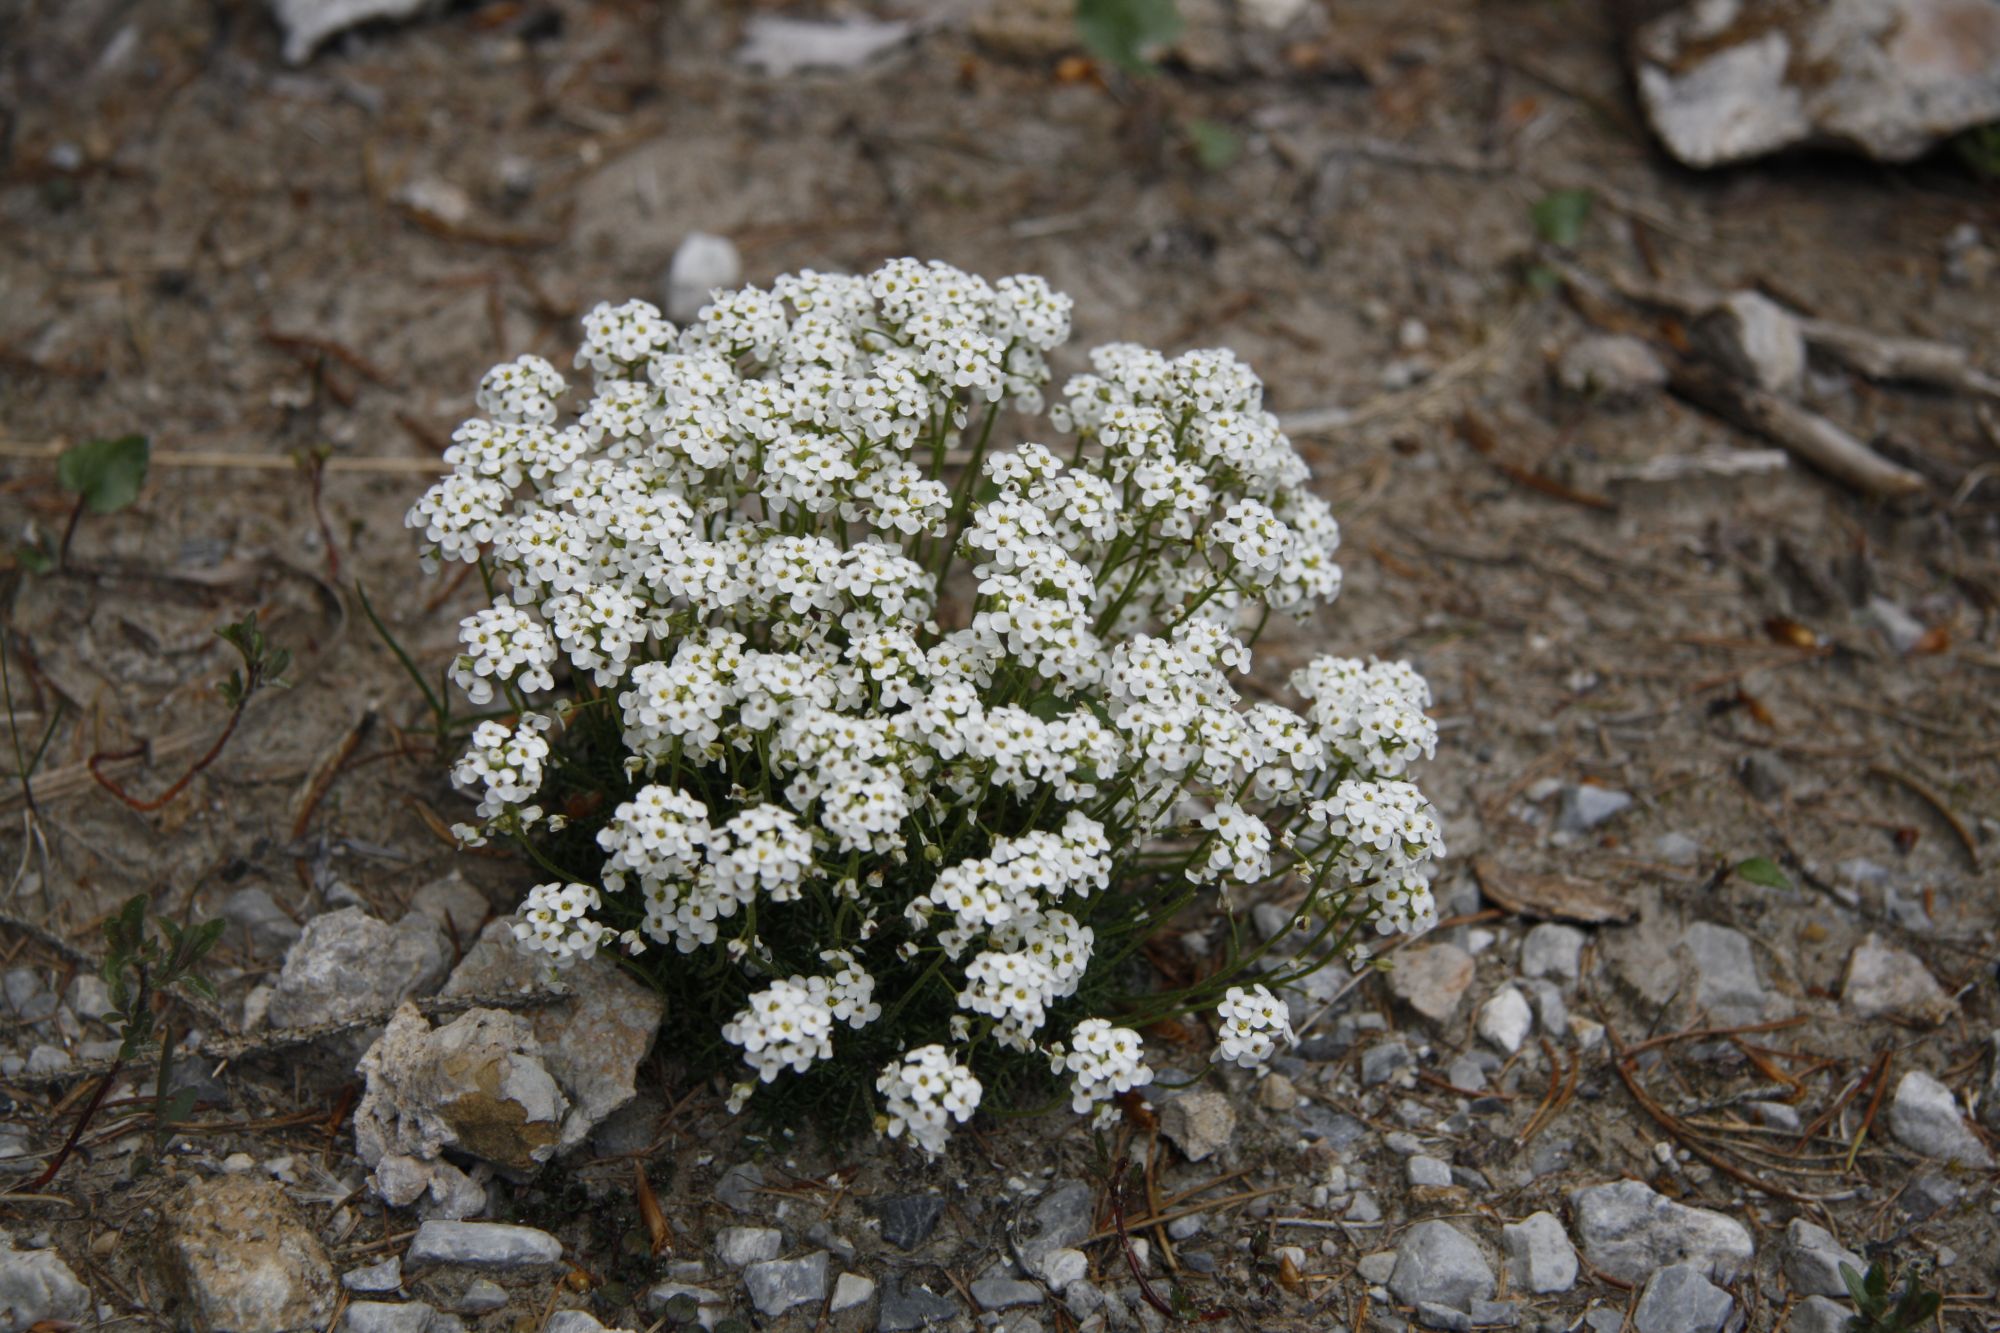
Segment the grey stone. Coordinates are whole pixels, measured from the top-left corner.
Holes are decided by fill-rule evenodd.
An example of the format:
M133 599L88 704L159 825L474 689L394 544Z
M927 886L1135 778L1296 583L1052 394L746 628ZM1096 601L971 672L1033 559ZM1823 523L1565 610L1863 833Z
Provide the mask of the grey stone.
M559 986L569 997L560 1003L540 1005L525 1014L540 1045L542 1062L569 1100L557 1151L567 1152L582 1144L594 1128L635 1096L637 1068L651 1050L664 1012L664 1001L654 990L624 972L608 955L602 953L563 972ZM549 989L547 972L514 941L509 919L490 921L439 992L446 998L544 993ZM403 920L429 920L415 912Z
M1351 1200L1345 1215L1349 1221L1366 1224L1378 1222L1382 1219L1382 1212L1379 1204L1372 1193L1364 1190L1356 1193Z
M763 70L775 78L787 78L803 70L847 71L861 67L880 54L907 41L916 28L906 20L881 20L857 16L834 20L805 19L775 15L757 15L745 27L745 42L736 54L737 62Z
M805 1238L807 1244L828 1250L835 1259L844 1263L853 1263L857 1253L854 1245L825 1222L814 1222L806 1229Z
M1596 828L1630 807L1634 800L1629 793L1599 786L1582 784L1569 784L1562 789L1561 803L1556 823L1557 832L1578 836Z
M1160 1132L1191 1162L1200 1162L1227 1150L1233 1142L1237 1121L1234 1105L1229 1095L1209 1089L1194 1089L1177 1094L1166 1101L1159 1111Z
M79 1017L89 1020L100 1021L115 1013L108 986L100 976L90 972L80 972L70 982L66 995L68 1005Z
M835 1282L829 1308L830 1313L837 1314L866 1305L875 1296L877 1285L874 1280L866 1276L849 1272L841 1274Z
M753 1304L760 1313L773 1318L798 1305L824 1301L827 1291L829 1256L826 1251L816 1251L803 1257L791 1259L774 1259L750 1264L744 1271L744 1279Z
M340 1326L341 1333L432 1333L437 1313L432 1306L421 1302L354 1301L347 1304Z
M28 967L16 967L7 970L4 977L4 991L9 1006L17 1018L27 1023L39 1023L54 1015L59 1006L58 998L45 984L39 970Z
M1798 318L1770 299L1755 291L1739 291L1730 294L1696 321L1693 332L1698 346L1733 375L1774 394L1792 396L1802 384L1806 363L1805 338Z
M1006 1277L989 1277L974 1281L968 1286L973 1298L982 1310L992 1311L1023 1306L1040 1304L1043 1298L1042 1289L1030 1282Z
M1842 1004L1857 1017L1866 1019L1890 1016L1926 1023L1942 1023L1957 1007L1916 956L1884 943L1876 934L1870 933L1851 955L1842 992Z
M1051 1288L1059 1292L1065 1291L1071 1284L1087 1277L1089 1269L1088 1256L1080 1249L1065 1247L1048 1252L1034 1273Z
M1791 1132L1799 1132L1802 1127L1802 1121L1797 1109L1784 1103L1764 1102L1747 1102L1744 1109L1750 1113L1758 1123L1766 1127Z
M1905 1074L1897 1088L1890 1107L1890 1124L1893 1135L1906 1147L1925 1156L1979 1170L1992 1168L1994 1160L1963 1117L1951 1090L1925 1071L1913 1070Z
M491 1280L481 1277L470 1283L454 1304L455 1310L460 1313L475 1315L487 1313L504 1307L510 1301L507 1291Z
M1576 1253L1561 1222L1551 1213L1544 1211L1532 1214L1520 1222L1502 1227L1502 1241L1506 1254L1510 1282L1513 1287L1535 1294L1566 1292L1574 1286L1579 1271Z
M1435 1023L1445 1023L1456 1012L1475 975L1475 964L1471 954L1453 944L1440 943L1429 946L1401 951L1395 957L1389 980L1391 991L1421 1016Z
M389 1012L414 995L430 993L443 979L449 966L449 945L435 924L424 918L407 918L393 927L353 907L314 917L288 952L271 996L268 1013L271 1024L282 1027L338 1022Z
M1633 1324L1638 1333L1720 1333L1733 1310L1733 1300L1729 1294L1711 1283L1699 1267L1677 1264L1660 1269L1647 1280L1633 1315Z
M1739 763L1739 777L1756 799L1768 805L1779 805L1787 797L1795 781L1791 768L1779 757L1767 751L1757 750L1744 756Z
M1910 161L1953 133L2000 119L2000 23L1987 0L1844 0L1826 4L1746 6L1737 0L1710 0L1676 7L1638 28L1632 45L1638 91L1647 119L1670 152L1688 166L1707 167L1746 160L1800 144L1851 148L1883 161Z
M777 1229L762 1227L731 1227L720 1230L715 1237L714 1250L718 1259L727 1267L740 1269L754 1263L776 1259L783 1249L783 1236Z
M348 1271L340 1277L343 1287L350 1292L365 1295L389 1293L398 1291L402 1284L400 1256L392 1255L373 1264Z
M1518 1326L1520 1315L1519 1306L1512 1302L1488 1300L1473 1300L1470 1311L1470 1318L1473 1325L1482 1328Z
M11 1236L0 1230L0 1329L24 1330L46 1321L63 1321L80 1324L94 1317L94 1305L90 1294L55 1249L14 1249Z
M1668 864L1683 866L1692 865L1701 859L1703 852L1702 845L1692 837L1677 831L1669 831L1654 840L1654 854Z
M1267 1074L1260 1082L1257 1093L1258 1105L1267 1111L1285 1112L1295 1109L1302 1100L1295 1083L1285 1074L1273 1071Z
M1391 1039L1376 1043L1365 1050L1361 1058L1361 1080L1364 1086L1375 1086L1388 1081L1399 1072L1412 1066L1412 1057L1406 1045L1400 1040Z
M1042 1275L1045 1263L1056 1250L1079 1248L1092 1232L1095 1210L1094 1194L1089 1186L1081 1182L1067 1181L1055 1185L1038 1200L1032 1212L1032 1230L1014 1243L1016 1258L1027 1273Z
M759 1210L758 1191L764 1186L764 1176L760 1167L753 1163L738 1163L725 1170L715 1186L715 1199L737 1213L751 1213Z
M1844 1263L1858 1272L1865 1272L1868 1265L1855 1253L1841 1246L1833 1235L1803 1218L1793 1220L1788 1226L1782 1256L1783 1269L1795 1294L1801 1295L1838 1296L1846 1294L1846 1287L1840 1273L1840 1265Z
M945 1326L960 1318L963 1312L957 1301L921 1286L906 1288L894 1277L884 1283L878 1314L877 1326L879 1333L903 1333Z
M1369 1128L1356 1118L1343 1112L1337 1112L1319 1104L1309 1102L1300 1106L1294 1113L1294 1119L1305 1137L1322 1142L1338 1152L1344 1152L1367 1136Z
M1578 980L1581 952L1587 941L1585 934L1573 927L1555 923L1541 923L1531 929L1523 940L1521 962L1522 975L1531 979L1550 977L1571 981Z
M1496 1279L1477 1245L1449 1223L1433 1220L1420 1222L1405 1232L1397 1248L1397 1262L1387 1285L1400 1301L1413 1305L1428 1301L1467 1311L1472 1300L1492 1298Z
M1468 1311L1434 1301L1421 1301L1416 1304L1415 1311L1418 1324L1426 1328L1444 1330L1448 1333L1469 1333L1473 1326L1472 1319Z
M445 930L448 936L463 945L477 939L492 913L492 903L483 892L466 880L461 872L456 870L419 888L410 899L408 911L427 917Z
M1498 991L1481 1006L1476 1023L1478 1034L1490 1043L1511 1055L1519 1050L1533 1026L1533 1016L1528 1003L1519 990L1511 985Z
M1737 1221L1720 1213L1688 1207L1666 1199L1640 1181L1624 1180L1574 1190L1570 1198L1583 1254L1596 1267L1623 1281L1638 1282L1654 1271L1675 1264L1690 1264L1719 1282L1731 1282L1746 1271L1754 1255L1754 1244L1748 1231Z
M1964 1190L1947 1176L1934 1172L1925 1172L1917 1175L1897 1199L1900 1209L1914 1219L1921 1221L1956 1207L1964 1198Z
M1858 618L1873 626L1898 655L1907 655L1917 647L1927 632L1925 624L1896 603L1884 597L1877 596L1869 599Z
M1854 1314L1852 1307L1823 1296L1813 1296L1794 1306L1784 1333L1846 1333Z
M741 260L735 245L727 238L700 232L687 234L676 250L661 283L665 313L670 320L683 325L694 323L715 289L734 288L742 278Z
M447 1266L506 1272L529 1272L555 1267L561 1263L562 1245L554 1236L534 1228L501 1223L433 1220L422 1223L404 1259L408 1267Z
M409 20L438 5L436 0L266 0L284 35L283 58L288 64L301 65L330 37L364 23Z
M1411 1186L1421 1188L1447 1188L1452 1186L1453 1180L1450 1164L1437 1158L1419 1154L1409 1158L1406 1164L1408 1179Z
M242 1176L223 1176L190 1184L172 1208L168 1225L168 1255L196 1326L214 1333L276 1333L298 1329L323 1330L332 1318L337 1297L335 1275L318 1238L276 1181Z
M1601 1306L1586 1312L1583 1323L1595 1333L1626 1333L1626 1320L1623 1310Z
M280 907L267 889L253 886L237 890L222 903L220 915L232 926L231 933L238 942L246 946L254 958L280 958L302 934L301 926Z
M1667 369L1652 347L1641 339L1625 335L1592 335L1577 340L1562 352L1557 369L1558 383L1572 395L1612 407L1630 406L1650 395L1666 384Z
M568 1309L554 1312L542 1327L541 1333L630 1333L630 1330L611 1330L586 1311Z
M916 1194L891 1197L881 1202L876 1209L880 1222L880 1231L884 1240L906 1252L913 1250L928 1239L945 1211L945 1200L938 1194Z
M1357 1261L1356 1270L1364 1281L1372 1285L1383 1285L1388 1282L1396 1267L1397 1255L1392 1249L1364 1255Z
M1697 922L1688 928L1682 941L1695 975L1694 1002L1718 1024L1747 1024L1778 1016L1790 1007L1766 991L1760 979L1750 941L1741 932L1709 922Z
M72 1061L69 1053L57 1046L41 1042L31 1049L25 1065L26 1073L32 1077L44 1077L62 1073L71 1067Z
M696 1321L705 1331L714 1329L726 1311L727 1302L723 1296L710 1289L678 1282L668 1282L655 1285L647 1292L646 1303L648 1308L657 1313L669 1312L676 1303L683 1303L692 1307Z

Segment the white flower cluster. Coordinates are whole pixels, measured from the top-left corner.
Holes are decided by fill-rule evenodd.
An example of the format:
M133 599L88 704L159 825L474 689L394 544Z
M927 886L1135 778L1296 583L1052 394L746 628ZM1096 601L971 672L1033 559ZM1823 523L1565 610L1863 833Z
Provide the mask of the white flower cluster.
M1260 1068L1276 1053L1279 1043L1289 1046L1295 1039L1287 1006L1262 985L1247 987L1230 987L1217 1011L1221 1024L1216 1057L1249 1068Z
M1054 1073L1071 1073L1072 1110L1079 1115L1094 1115L1094 1123L1101 1127L1114 1116L1113 1100L1121 1094L1153 1082L1154 1072L1144 1061L1140 1034L1100 1018L1089 1018L1077 1025L1067 1048L1059 1043L1051 1050L1051 1065Z
M735 1102L787 1071L804 1073L913 1007L941 1029L897 1044L878 1081L887 1130L935 1152L981 1098L973 1064L990 1048L1037 1054L1068 1075L1080 1114L1151 1080L1135 1032L1077 1012L1079 987L1108 939L1159 926L1180 895L1304 883L1309 914L1411 932L1433 921L1427 865L1443 852L1435 818L1406 773L1436 745L1426 685L1407 665L1318 658L1292 677L1305 709L1245 699L1234 682L1271 614L1306 616L1339 593L1338 527L1248 369L1225 350L1165 355L1126 343L1097 348L1045 414L1058 443L989 447L1003 415L1043 411L1052 352L1068 339L1071 301L1032 276L990 282L942 264L897 259L862 277L806 272L714 297L685 329L642 300L592 309L575 363L593 382L580 393L547 361L527 356L489 372L446 458L453 468L409 512L427 563L479 562L496 601L465 619L452 678L469 699L514 719L482 721L452 776L479 804L465 838L543 839L577 809L602 857L532 891L515 931L523 946L562 965L610 947L703 955L734 1014L721 1028L749 1069ZM1268 992L1235 989L1221 1011L1224 1051L1256 1057L1284 1034Z

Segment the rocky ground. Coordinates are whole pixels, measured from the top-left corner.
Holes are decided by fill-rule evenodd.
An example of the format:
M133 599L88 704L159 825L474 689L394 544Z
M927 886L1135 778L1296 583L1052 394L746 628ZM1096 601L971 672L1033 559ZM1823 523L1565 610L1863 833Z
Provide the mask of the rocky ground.
M2000 853L1999 432L1979 395L1877 382L1825 348L1752 373L1918 478L1895 501L1828 478L1667 389L1716 326L1652 292L1736 292L1745 321L1809 317L1974 349L2000 348L2000 207L1949 157L1896 168L1807 156L1696 176L1662 159L1633 108L1610 18L1583 2L1201 6L1162 79L1106 89L1074 61L1063 6L956 7L860 69L779 77L735 60L753 6L495 2L345 36L294 68L261 5L73 1L19 5L0 90L0 408L9 542L58 539L69 516L46 446L144 431L156 466L138 506L79 524L66 572L6 575L12 732L38 760L33 802L5 797L0 1136L0 1325L503 1330L683 1327L1121 1329L1197 1321L1246 1328L1838 1329L1847 1312L1836 1267L1879 1259L1945 1293L1944 1328L1994 1326ZM1320 650L1410 657L1432 679L1443 740L1425 782L1447 818L1446 923L1375 975L1322 971L1295 1001L1303 1042L1261 1078L1213 1073L1096 1140L1067 1119L979 1122L937 1166L885 1147L749 1135L651 1039L652 997L605 968L545 995L496 933L525 870L445 846L458 806L427 743L425 711L353 596L357 579L415 658L441 664L474 590L419 580L400 517L487 363L529 349L566 361L575 315L599 298L653 293L694 231L730 238L748 280L914 252L990 273L1039 271L1078 297L1080 339L1229 344L1261 369L1347 532L1347 590L1335 617L1278 643L1266 680ZM107 913L140 891L169 919L225 919L216 1004L168 1009L187 1116L156 1134L150 1073L122 1076L62 1173L36 1190L115 1046L97 965ZM140 794L160 791L220 730L226 653L209 630L252 609L296 656L291 689L259 698L218 762L157 813L130 810L91 781L91 755L151 747L107 769ZM1162 965L1200 967L1215 922L1191 919ZM1204 1068L1204 1033L1154 1034L1188 1077ZM1578 188L1595 201L1573 229L1536 206ZM1237 152L1197 154L1190 120L1230 128Z

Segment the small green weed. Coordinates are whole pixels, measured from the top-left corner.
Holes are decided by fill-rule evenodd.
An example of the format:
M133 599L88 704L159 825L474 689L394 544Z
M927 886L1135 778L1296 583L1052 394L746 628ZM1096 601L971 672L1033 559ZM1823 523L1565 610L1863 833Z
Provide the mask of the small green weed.
M1933 1318L1943 1302L1940 1293L1925 1288L1914 1271L1906 1271L1904 1286L1899 1296L1891 1297L1889 1269L1880 1259L1871 1264L1865 1277L1843 1262L1839 1271L1859 1311L1848 1325L1849 1333L1914 1333Z

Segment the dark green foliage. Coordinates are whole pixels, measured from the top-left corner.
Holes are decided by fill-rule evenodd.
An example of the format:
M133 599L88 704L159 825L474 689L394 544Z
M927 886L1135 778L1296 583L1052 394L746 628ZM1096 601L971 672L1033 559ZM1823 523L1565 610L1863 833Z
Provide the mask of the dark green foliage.
M150 445L146 436L135 434L77 444L63 451L58 460L58 482L62 488L77 495L82 505L95 514L109 514L129 506L137 499L146 478L150 459Z
M1075 15L1078 32L1086 48L1098 60L1128 73L1146 73L1154 69L1147 52L1176 39L1182 26L1175 0L1077 0Z
M1913 1333L1930 1322L1942 1304L1941 1294L1923 1287L1915 1271L1906 1272L1904 1286L1899 1295L1891 1297L1889 1268L1878 1260L1871 1264L1865 1277L1845 1263L1840 1264L1840 1273L1859 1312L1848 1324L1849 1333Z

